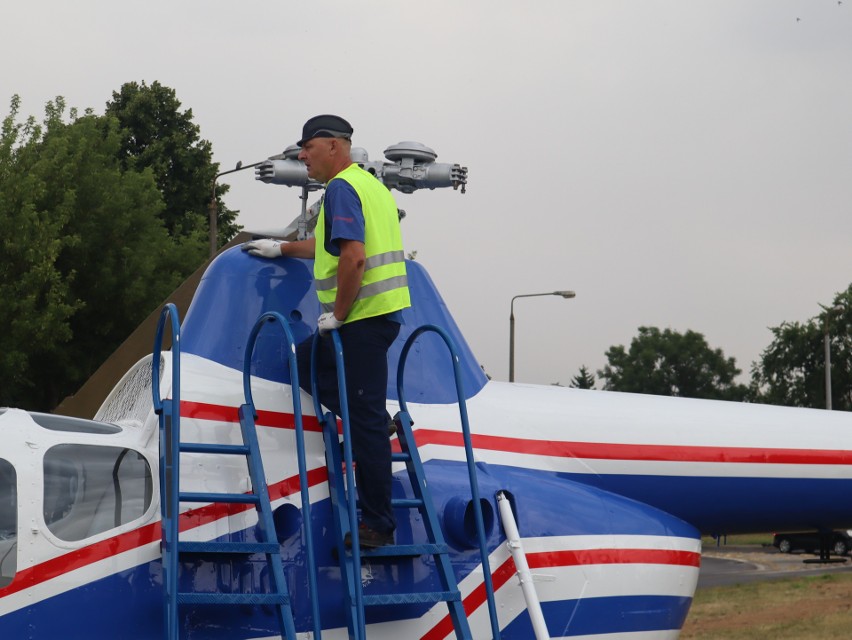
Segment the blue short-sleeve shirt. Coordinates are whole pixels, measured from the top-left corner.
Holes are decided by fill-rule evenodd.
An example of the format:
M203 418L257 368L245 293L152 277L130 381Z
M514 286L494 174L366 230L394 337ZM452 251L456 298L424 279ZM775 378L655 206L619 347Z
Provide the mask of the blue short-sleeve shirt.
M351 184L341 179L330 181L326 188L324 203L326 238L324 239L326 251L330 254L339 257L340 253L339 240L354 240L365 243L365 223L361 201L357 193Z

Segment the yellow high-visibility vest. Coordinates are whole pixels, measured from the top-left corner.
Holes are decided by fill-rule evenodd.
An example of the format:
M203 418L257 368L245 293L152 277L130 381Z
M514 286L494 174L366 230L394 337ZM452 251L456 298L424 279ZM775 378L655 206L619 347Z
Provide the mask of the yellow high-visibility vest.
M354 163L335 176L332 180L343 179L353 187L360 199L365 223L365 243L366 263L360 289L345 321L349 322L385 314L410 307L410 299L398 213L395 201L387 188L372 175ZM322 204L315 231L316 246L314 268L315 287L323 312L333 311L337 292L338 257L332 255L325 250L325 212Z

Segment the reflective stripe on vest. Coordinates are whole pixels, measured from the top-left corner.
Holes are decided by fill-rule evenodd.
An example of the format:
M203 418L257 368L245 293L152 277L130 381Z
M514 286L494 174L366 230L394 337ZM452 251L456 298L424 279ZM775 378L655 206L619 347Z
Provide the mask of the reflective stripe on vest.
M397 209L393 198L387 188L373 176L353 163L332 179L343 179L354 188L361 202L365 223L365 245L366 261L360 289L345 321L349 322L392 312L411 306ZM324 205L322 205L315 232L316 246L314 269L315 287L320 304L324 312L333 311L337 290L337 276L338 258L325 251L326 230Z
M404 262L404 251L391 251L372 256L365 261L365 273L375 267ZM315 288L318 292L337 288L337 276L336 274L320 281L315 281Z

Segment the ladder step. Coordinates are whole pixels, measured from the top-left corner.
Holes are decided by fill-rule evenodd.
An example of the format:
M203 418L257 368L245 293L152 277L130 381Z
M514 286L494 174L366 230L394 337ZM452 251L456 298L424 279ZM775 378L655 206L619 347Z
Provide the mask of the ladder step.
M260 500L258 496L254 494L205 493L198 492L181 492L179 495L179 502L186 502L215 503L231 503L254 504L260 504Z
M363 597L363 602L365 606L411 604L461 601L460 591L439 591L437 592L392 593L384 594L365 594Z
M177 599L179 603L188 604L214 604L237 605L288 605L290 602L289 596L282 594L225 593L205 593L183 592L177 594Z
M415 498L396 498L391 500L392 507L397 508L407 508L411 509L416 508L421 508L423 505L423 501ZM357 506L360 510L361 507L360 500L357 500Z
M239 554L272 553L280 552L280 546L276 543L250 542L235 542L194 541L190 542L178 542L178 551L182 553L228 553Z
M392 499L391 503L392 507L407 508L418 508L423 505L423 501L419 499L411 499L406 498L402 499Z
M398 545L389 545L381 547L361 550L361 557L391 557L408 556L437 555L449 553L449 548L447 544L426 543L422 544Z
M393 452L392 455L392 461L397 462L407 462L411 460L410 454L403 452Z
M237 455L248 455L250 452L249 446L244 445L212 444L200 443L180 443L180 452L193 453L224 454Z

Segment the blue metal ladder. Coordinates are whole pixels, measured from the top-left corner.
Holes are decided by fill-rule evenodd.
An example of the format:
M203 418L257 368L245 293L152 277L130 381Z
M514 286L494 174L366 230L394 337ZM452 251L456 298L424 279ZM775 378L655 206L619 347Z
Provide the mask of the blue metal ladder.
M276 539L273 518L254 423L254 406L249 403L241 406L239 412L243 445L184 443L180 441L180 333L177 309L171 302L163 308L157 330L152 361L152 387L154 408L159 417L160 445L160 484L165 633L166 640L178 640L180 629L179 604L266 605L273 607L284 639L295 640L296 634L290 599L286 584L279 544ZM223 559L265 553L270 575L270 593L179 592L179 558L186 553L222 554ZM257 542L234 542L222 541L180 542L179 537L179 507L181 502L253 504L258 513ZM245 456L253 489L248 493L180 492L180 456L181 452L201 454ZM170 317L172 341L172 393L169 399L160 399L159 366L165 323Z
M329 488L343 582L346 586L345 599L349 639L366 640L365 607L446 602L457 639L472 639L472 635L449 556L449 547L444 540L411 427L412 422L405 403L402 382L406 357L416 338L425 331L436 331L445 341L453 358L477 528L493 637L500 638L485 535L462 385L455 346L448 334L438 327L428 325L418 328L408 339L402 351L397 374L398 394L401 410L396 417L401 452L392 454L394 462L404 462L414 495L411 499L392 499L392 506L396 508L417 508L422 516L427 542L422 544L391 545L369 550L359 549L356 496L342 346L337 330L331 331L335 354L343 435L343 456L342 460L335 416L330 411L323 415L318 398L316 373L318 336L315 336L312 350L311 385L317 416L321 416L328 468ZM364 594L361 581L361 561L365 558L389 558L421 555L433 555L441 587L441 591L419 591L406 593ZM352 549L347 549L344 541L349 535ZM342 463L346 471L341 478Z

